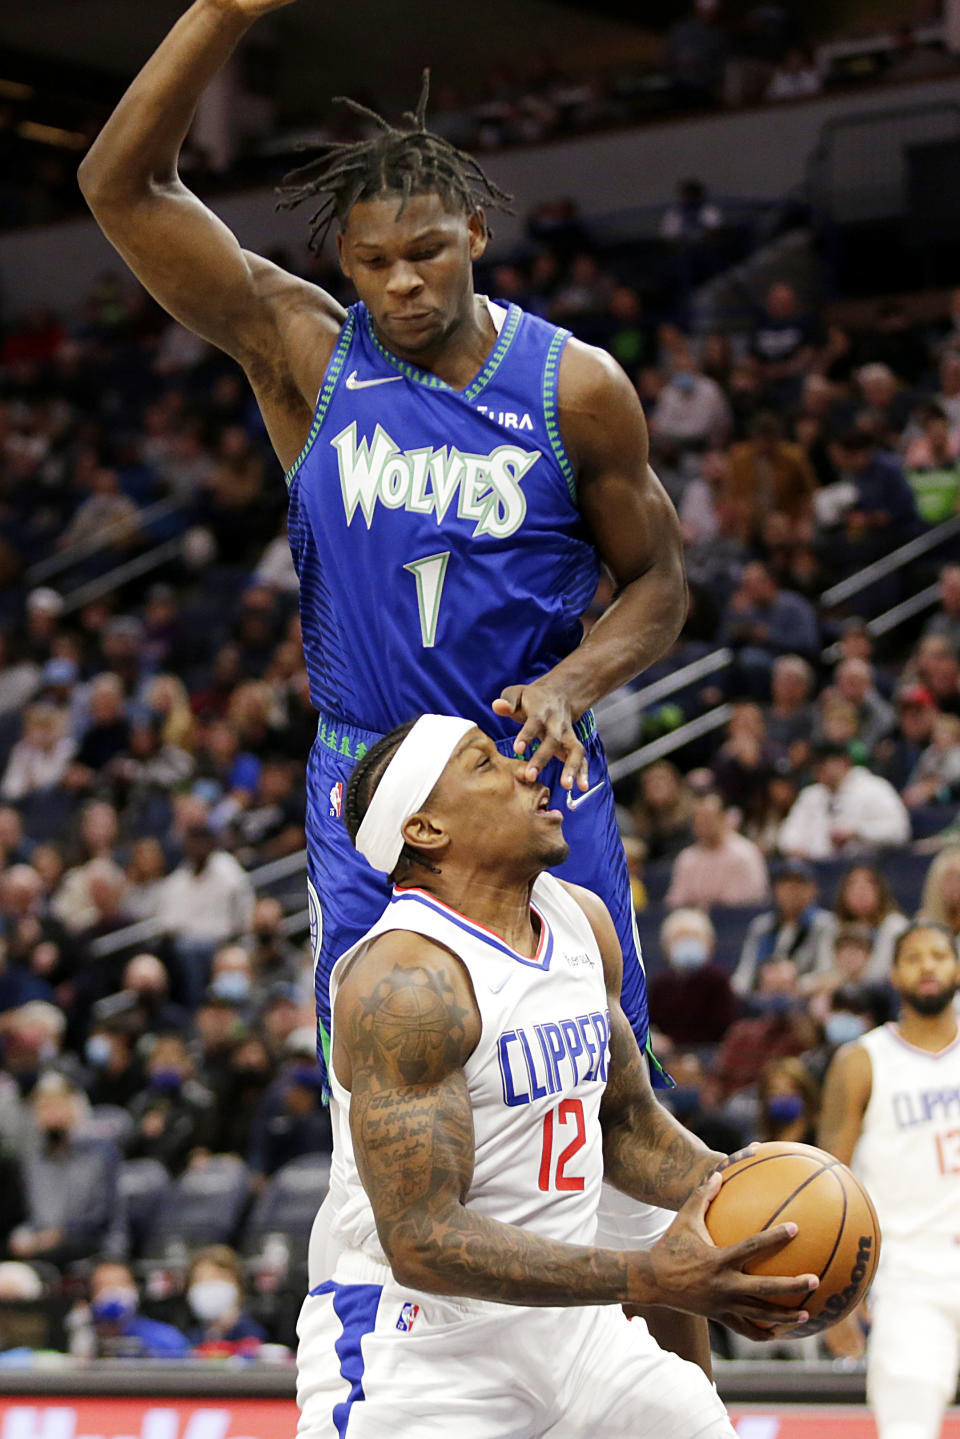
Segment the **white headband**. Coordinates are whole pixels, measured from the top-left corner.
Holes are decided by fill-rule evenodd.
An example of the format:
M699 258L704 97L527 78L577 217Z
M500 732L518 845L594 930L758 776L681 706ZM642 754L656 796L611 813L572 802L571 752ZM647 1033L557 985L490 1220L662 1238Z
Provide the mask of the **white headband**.
M418 720L402 742L383 774L357 833L355 846L375 870L390 874L396 866L404 845L401 829L404 822L417 811L435 786L460 740L475 726L473 721L457 717L425 715Z

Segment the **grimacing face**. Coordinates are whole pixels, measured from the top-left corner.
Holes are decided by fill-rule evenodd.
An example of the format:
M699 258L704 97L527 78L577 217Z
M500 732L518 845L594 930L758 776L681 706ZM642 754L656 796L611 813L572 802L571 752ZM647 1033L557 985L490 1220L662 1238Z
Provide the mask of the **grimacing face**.
M477 872L534 875L566 860L570 848L563 836L561 811L549 808L549 790L542 782L525 780L525 764L499 753L493 741L476 727L462 738L425 805L402 826L405 840L420 851L428 851L438 865L448 850L469 859Z
M487 236L482 214L448 210L439 194L412 195L400 211L401 197L392 191L381 198L356 202L338 236L339 264L370 312L378 337L392 352L417 362L432 355L468 316L474 299L472 265L486 249Z

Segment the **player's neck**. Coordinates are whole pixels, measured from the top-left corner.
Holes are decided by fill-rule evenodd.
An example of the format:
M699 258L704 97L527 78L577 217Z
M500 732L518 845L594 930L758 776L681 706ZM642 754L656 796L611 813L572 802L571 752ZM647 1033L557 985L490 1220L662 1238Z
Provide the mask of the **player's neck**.
M915 1047L935 1053L945 1049L956 1040L959 1032L956 1011L951 1003L940 1015L932 1016L918 1014L904 1006L897 1024L898 1032L905 1041Z
M489 929L519 954L531 957L536 953L539 942L539 930L531 910L532 881L502 881L495 877L445 872L419 886L443 903L477 924Z
M398 357L436 376L455 389L463 389L471 383L483 368L497 341L497 330L487 305L471 289L460 316L430 349L411 354L396 347L388 347Z

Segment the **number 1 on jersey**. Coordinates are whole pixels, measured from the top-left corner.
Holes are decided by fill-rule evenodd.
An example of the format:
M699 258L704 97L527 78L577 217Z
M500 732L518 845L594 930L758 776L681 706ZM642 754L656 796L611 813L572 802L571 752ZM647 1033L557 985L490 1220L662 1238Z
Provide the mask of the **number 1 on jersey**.
M412 573L416 581L419 615L423 647L429 648L435 645L441 596L450 552L443 552L416 560L404 565L404 569Z

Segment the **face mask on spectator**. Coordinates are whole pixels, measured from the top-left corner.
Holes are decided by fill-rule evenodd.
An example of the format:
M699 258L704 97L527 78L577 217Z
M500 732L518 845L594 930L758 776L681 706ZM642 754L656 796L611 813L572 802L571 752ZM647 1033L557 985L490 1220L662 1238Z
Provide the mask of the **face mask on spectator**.
M793 1122L802 1116L804 1108L803 1099L797 1095L772 1096L767 1102L766 1109L768 1119L774 1124L784 1124Z
M214 978L211 987L215 996L228 1002L242 1002L249 997L251 987L250 976L240 971L225 971Z
M154 1091L161 1094L178 1094L182 1086L182 1077L179 1072L171 1069L162 1069L153 1073L150 1080L150 1088Z
M190 1287L186 1296L191 1309L198 1320L207 1323L216 1322L222 1316L238 1306L239 1295L235 1284L227 1279L209 1279L196 1281Z
M670 963L673 967L681 970L696 969L706 964L708 957L708 951L704 940L695 936L681 936L671 944L669 952Z
M106 1066L110 1059L112 1051L112 1047L108 1036L100 1034L94 1034L87 1038L84 1048L85 1057L88 1063L95 1068L102 1068Z
M135 1289L120 1286L103 1289L91 1303L91 1311L95 1322L120 1322L135 1313L138 1307L138 1295Z
M753 1002L760 1014L775 1017L784 1017L793 1011L797 1004L797 1000L792 996L786 994L756 995Z
M839 1010L827 1016L824 1027L826 1039L829 1045L836 1047L853 1042L859 1038L866 1032L867 1024L862 1016Z

